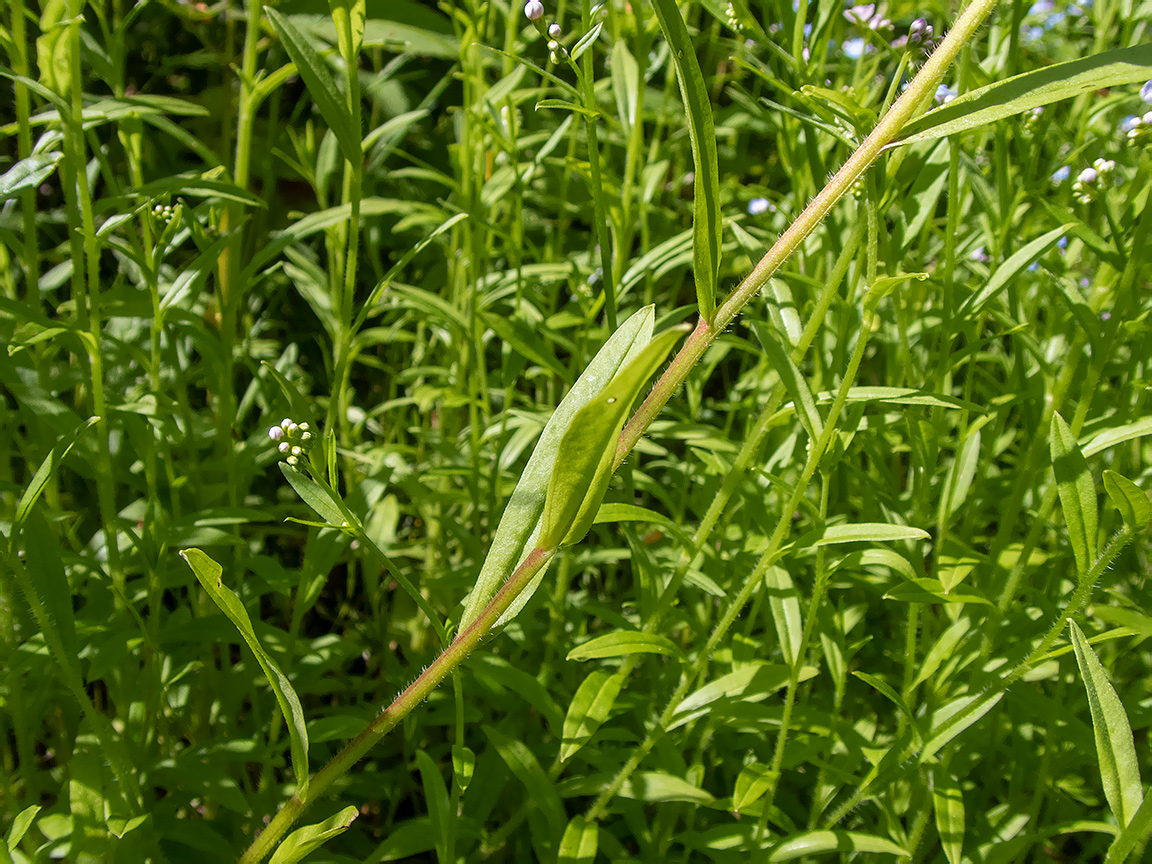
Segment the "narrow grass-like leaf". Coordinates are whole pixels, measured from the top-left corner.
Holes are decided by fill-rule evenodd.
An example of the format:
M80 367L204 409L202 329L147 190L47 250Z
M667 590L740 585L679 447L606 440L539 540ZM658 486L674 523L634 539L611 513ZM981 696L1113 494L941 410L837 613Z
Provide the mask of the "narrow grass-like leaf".
M524 785L530 805L544 816L548 829L548 836L540 838L542 846L555 855L556 838L561 837L565 830L567 819L562 802L554 784L531 751L523 742L514 740L495 728L485 725L483 730L512 774Z
M680 651L673 642L664 636L636 631L615 631L588 641L570 651L566 659L571 660L585 660L621 656L638 653L655 653L673 657L680 657Z
M15 852L20 842L32 824L36 816L42 808L38 805L32 805L21 811L14 819L5 839L5 844L9 852Z
M981 443L981 431L977 429L966 438L949 470L940 501L939 522L942 524L957 511L967 498L976 471Z
M1128 826L1144 800L1137 756L1131 727L1126 712L1102 665L1075 621L1069 623L1073 645L1090 706L1101 780L1112 813L1121 827Z
M866 541L877 542L888 542L902 540L930 539L930 535L925 531L914 527L881 523L854 523L829 526L813 545L817 547L835 544Z
M570 53L572 61L576 61L583 53L591 48L600 34L603 28L603 22L598 22L573 45Z
M944 746L980 719L1003 698L1004 691L993 692L989 691L957 698L947 703L935 712L932 718L931 730L919 757L922 762L929 759ZM956 722L952 722L952 718L963 713L972 705L976 706L972 712Z
M781 648L788 665L794 665L797 661L802 637L803 623L799 602L799 595L788 572L780 566L772 566L765 572L764 582L775 627Z
M665 728L671 731L707 713L717 700L732 699L750 702L760 701L788 684L791 671L788 666L758 662L751 663L706 684L686 697L677 707ZM800 669L799 681L804 682L818 673L814 667L806 666Z
M493 597L503 582L523 560L535 545L550 478L559 445L574 416L627 364L650 342L655 316L654 307L646 306L629 317L605 343L552 414L506 506L477 580L468 598L458 629L466 628ZM512 620L527 601L543 576L542 574L521 594L500 621Z
M939 579L925 578L913 579L894 586L885 593L884 598L903 602L928 603L950 603L954 604L975 603L988 606L992 602L974 588L965 586L960 588L946 587Z
M254 631L247 611L235 593L222 584L222 567L201 550L192 548L181 550L180 554L189 565L197 579L213 601L232 623L250 649L263 670L279 705L289 733L292 764L296 782L295 794L302 799L306 796L309 779L308 762L308 740L305 720L300 702L290 682L273 659L263 648Z
M779 376L793 401L797 414L812 442L817 441L823 432L823 421L816 407L814 398L803 375L792 361L787 352L765 323L753 320L752 326L769 360Z
M1086 458L1124 442L1148 435L1152 435L1152 415L1136 421L1097 433L1083 448L1083 453Z
M328 523L337 527L346 527L348 523L342 510L336 502L330 492L311 478L285 463L279 463L281 472L305 502Z
M452 846L452 834L455 816L451 811L449 795L439 769L425 751L421 750L416 755L416 763L420 774L433 834L435 839L434 844L439 864L451 864L450 850Z
M655 337L599 393L575 414L558 447L543 509L538 543L546 549L577 543L587 534L603 499L609 481L618 438L629 411L641 388L665 360L674 343L682 336L682 328L673 328Z
M75 615L72 603L72 592L60 554L61 545L43 512L44 507L34 507L25 522L22 531L27 568L45 608L57 629L65 651L74 657L77 653L77 644Z
M1038 69L966 93L905 126L895 146L928 140L968 130L1057 101L1118 85L1145 81L1152 77L1152 43L1110 51Z
M861 853L888 854L907 857L909 852L891 841L881 837L854 832L823 830L803 833L792 837L773 847L765 859L768 862L784 862L807 856L837 853Z
M355 806L348 806L321 822L303 827L292 832L282 841L270 860L270 864L295 864L329 840L343 833L359 815L359 809Z
M264 11L288 54L294 63L323 118L333 132L346 160L357 163L361 160L360 141L360 129L352 129L352 121L348 108L329 71L310 40L286 17L270 7L265 6Z
M715 309L722 236L718 159L714 122L707 87L688 31L675 0L653 0L653 5L662 31L669 44L685 106L694 167L693 272L700 315L706 322L711 320Z
M22 160L0 176L0 203L18 195L26 189L36 188L53 173L63 154L59 152L34 154Z
M86 430L99 421L100 417L91 417L69 435L62 438L56 443L37 469L17 504L14 520L9 530L9 548L11 553L15 554L17 537L20 529L43 490L51 478L55 474L64 458L77 442L79 438Z
M1115 471L1105 470L1102 475L1105 489L1114 506L1120 510L1123 520L1134 532L1144 530L1152 519L1152 503L1145 492L1137 485Z
M1049 438L1051 456L1066 527L1075 558L1077 571L1082 580L1088 573L1096 557L1097 527L1097 505L1095 487L1090 470L1069 428L1059 413L1053 412Z
M611 56L611 76L613 91L617 108L617 116L626 133L630 132L634 121L637 103L641 95L638 64L628 48L626 40L620 38L613 46Z
M960 312L963 317L975 318L992 298L1007 286L1010 281L1015 278L1049 249L1074 226L1070 223L1051 230L1024 245L997 267L984 288L965 303Z
M596 822L587 820L582 816L576 816L569 821L560 844L558 860L558 864L591 864L595 860L598 849L599 828Z
M607 718L625 682L624 676L619 673L611 674L603 670L594 670L585 679L578 688L569 706L563 725L563 739L558 758L562 762L576 753L588 742Z
M679 777L663 772L638 772L625 784L620 793L621 797L653 803L660 802L681 802L695 805L712 806L716 800L711 794Z

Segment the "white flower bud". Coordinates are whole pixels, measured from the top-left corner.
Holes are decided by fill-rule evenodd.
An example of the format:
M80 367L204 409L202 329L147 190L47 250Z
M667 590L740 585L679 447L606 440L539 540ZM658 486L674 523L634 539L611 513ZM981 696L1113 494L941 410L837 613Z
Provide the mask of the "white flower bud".
M1085 184L1090 184L1095 183L1098 178L1098 171L1094 168L1085 168L1077 177L1078 182Z
M524 13L527 18L532 21L536 21L543 17L545 11L542 3L538 0L528 0L524 8Z
M280 443L278 448L281 453L288 453L292 446L286 441Z
M303 453L302 448L298 446L293 446L291 449L291 455L295 456L299 456Z
M556 53L559 47L559 43L554 39L553 39L548 42L548 48L552 53Z
M286 432L292 424L291 418L284 418L280 424L281 428Z
M306 422L298 424L298 427L301 432L307 432L310 428L309 424Z
M289 456L286 461L290 466L294 467L298 464L298 460L296 456Z
M305 442L311 440L312 436L310 432L304 432L301 437L301 440Z
M278 426L273 426L268 431L268 436L274 441L279 441L283 436L283 429Z
M548 35L554 40L558 40L562 34L562 28L556 23L552 23L548 29Z

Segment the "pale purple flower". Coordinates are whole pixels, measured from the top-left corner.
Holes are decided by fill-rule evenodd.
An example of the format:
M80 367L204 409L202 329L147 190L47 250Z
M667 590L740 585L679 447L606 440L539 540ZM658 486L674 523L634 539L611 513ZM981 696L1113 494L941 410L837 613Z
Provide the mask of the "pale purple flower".
M864 38L856 37L845 41L842 47L845 56L853 60L859 60L864 54L866 47L866 42Z
M1142 87L1140 91L1140 95L1143 101L1148 104L1152 104L1152 80L1148 80Z
M747 209L748 214L753 216L760 215L766 212L771 208L771 204L766 198L758 197L748 202Z
M1070 175L1070 166L1065 165L1057 169L1051 176L1052 183L1061 183L1068 179Z
M934 97L936 102L942 104L946 104L957 97L959 93L946 85L940 84L937 89Z

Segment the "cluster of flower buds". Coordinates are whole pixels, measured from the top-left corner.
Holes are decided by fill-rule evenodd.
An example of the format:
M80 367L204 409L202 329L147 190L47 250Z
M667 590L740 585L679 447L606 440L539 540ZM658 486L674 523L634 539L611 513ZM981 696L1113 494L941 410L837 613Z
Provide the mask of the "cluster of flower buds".
M167 222L172 218L174 211L172 205L166 205L156 204L153 209L153 216L157 219Z
M1099 158L1094 161L1093 167L1087 168L1080 172L1072 187L1076 200L1082 203L1089 203L1095 199L1110 177L1115 167L1115 161Z
M312 435L308 422L298 424L286 417L279 425L271 427L268 431L269 438L278 443L278 449L280 453L285 455L287 463L293 467L297 466L300 458L312 447Z
M552 64L558 63L567 57L567 51L558 41L564 33L559 25L554 22L546 27L544 21L545 10L543 4L540 0L528 0L524 8L524 14L533 24L540 33L548 39L548 47Z
M1131 118L1126 124L1127 139L1138 146L1147 146L1152 145L1152 110L1140 116Z
M1033 131L1037 125L1044 112L1043 106L1037 106L1024 113L1024 128L1029 131Z

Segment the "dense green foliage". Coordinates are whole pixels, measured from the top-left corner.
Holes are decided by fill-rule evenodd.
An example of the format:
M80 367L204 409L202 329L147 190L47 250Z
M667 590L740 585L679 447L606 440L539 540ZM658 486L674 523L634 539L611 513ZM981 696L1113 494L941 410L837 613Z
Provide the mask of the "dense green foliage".
M1152 0L1001 4L961 48L942 81L918 78L945 108L906 126L903 143L868 152L779 271L757 263L878 123L961 12L942 3L847 9L835 0L548 1L534 24L519 0L288 0L282 3L10 0L4 24L0 258L0 756L0 861L234 861L294 794L311 805L273 861L724 861L899 857L942 862L1136 860L1152 824L1140 777L1152 772L1152 611L1148 607L1152 469L1152 112ZM424 690L381 713L427 667ZM342 761L317 772L377 717ZM496 592L516 572L527 593Z

